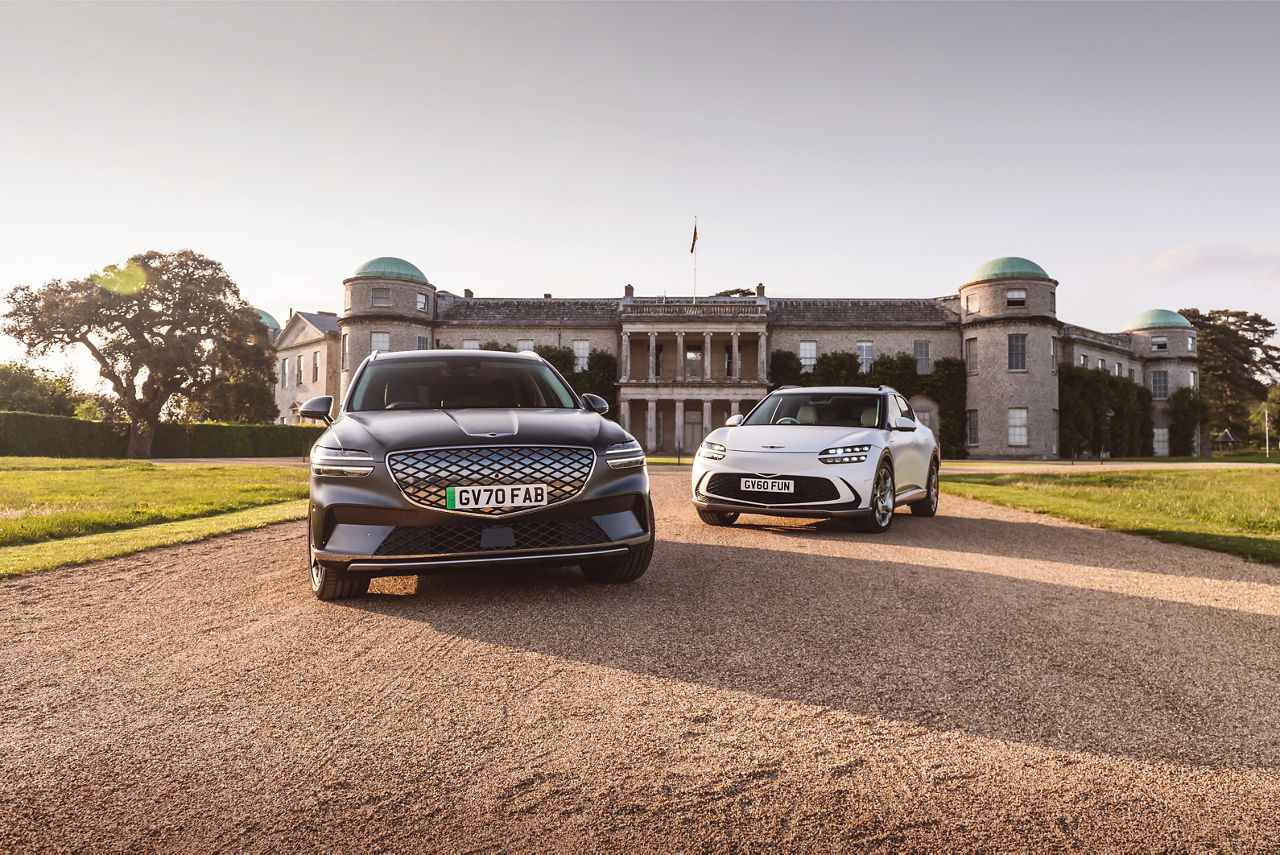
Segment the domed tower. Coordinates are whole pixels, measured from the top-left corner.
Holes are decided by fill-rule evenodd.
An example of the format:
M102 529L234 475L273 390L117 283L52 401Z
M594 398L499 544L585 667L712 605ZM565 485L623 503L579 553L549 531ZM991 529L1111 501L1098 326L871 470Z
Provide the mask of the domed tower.
M1143 384L1152 391L1155 454L1162 457L1168 454L1168 437L1169 417L1165 410L1165 402L1177 390L1184 387L1199 388L1199 362L1197 352L1197 331L1185 317L1176 312L1162 309L1155 309L1138 314L1126 324L1125 329L1130 335L1134 355L1143 365Z
M267 330L269 344L273 344L281 332L281 328L276 319L270 314L264 310L255 307L255 311L263 324Z
M962 352L968 370L966 442L971 455L986 457L1057 457L1058 386L1057 382L1058 342L1061 327L1056 317L1056 288L1058 284L1037 264L1022 257L1002 257L981 265L960 289Z
M436 288L414 264L396 257L379 257L364 263L344 283L344 314L339 320L342 336L340 344L340 393L345 394L351 373L372 350L391 351L431 348L433 324L436 316Z

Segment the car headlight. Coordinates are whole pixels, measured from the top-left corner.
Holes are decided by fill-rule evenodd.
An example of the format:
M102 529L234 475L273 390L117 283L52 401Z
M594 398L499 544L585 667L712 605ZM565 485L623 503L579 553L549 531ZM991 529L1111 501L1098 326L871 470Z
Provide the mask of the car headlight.
M633 438L626 441L615 443L608 446L605 453L608 466L613 469L622 469L637 468L645 466L646 460L644 451L638 442Z
M708 441L704 441L699 448L697 455L704 458L712 460L720 460L724 458L727 450L724 445L717 443Z
M827 464L848 463L860 463L865 462L872 447L871 445L852 445L854 446L835 447L822 450L819 454L820 461Z
M366 477L373 471L374 461L367 451L356 449L349 449L314 446L310 458L311 465L310 470L312 475L332 477Z

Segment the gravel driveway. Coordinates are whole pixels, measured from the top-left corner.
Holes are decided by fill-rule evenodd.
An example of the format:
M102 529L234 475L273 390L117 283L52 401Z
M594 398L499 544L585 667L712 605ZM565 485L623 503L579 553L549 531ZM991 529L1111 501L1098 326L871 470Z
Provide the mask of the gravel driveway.
M660 537L650 573L629 587L589 585L575 570L497 571L475 577L377 580L368 598L341 604L314 601L303 572L304 525L296 523L0 583L0 851L46 849L525 851L814 849L1280 849L1280 569L945 496L934 521L900 513L888 536L857 535L833 524L748 517L729 530L700 525L686 500L687 467L653 471Z

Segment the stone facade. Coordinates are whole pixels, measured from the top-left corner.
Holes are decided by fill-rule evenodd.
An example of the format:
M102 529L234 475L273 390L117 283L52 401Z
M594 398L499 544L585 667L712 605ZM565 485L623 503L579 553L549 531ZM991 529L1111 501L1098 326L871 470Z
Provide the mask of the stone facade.
M966 432L971 456L1044 459L1058 454L1058 365L1085 360L1167 395L1198 380L1194 329L1179 315L1163 311L1143 313L1121 333L1103 333L1060 322L1055 311L1058 282L1025 258L999 258L982 266L954 294L932 299L824 299L766 298L763 285L748 297L636 297L630 285L616 298L476 298L469 289L461 296L437 289L415 266L395 257L369 261L343 283L345 312L337 321L341 337L330 363L338 366L324 392L342 396L354 370L373 349L461 348L493 341L520 349L548 345L573 348L583 360L592 349L608 352L618 358L619 419L652 454L691 454L709 431L735 413L748 411L770 388L769 355L786 349L809 361L824 353L847 351L871 360L880 355L911 354L925 372L941 358L963 358L968 366ZM923 397L911 401L925 422L939 429L937 405ZM1159 395L1154 409L1158 448L1168 426ZM295 402L281 390L282 418ZM286 339L286 324L281 351L299 346Z
M339 328L337 316L332 313L294 312L276 336L273 343L276 351L277 384L275 389L280 423L299 424L298 408L309 398L326 394L335 395L340 382L339 359Z

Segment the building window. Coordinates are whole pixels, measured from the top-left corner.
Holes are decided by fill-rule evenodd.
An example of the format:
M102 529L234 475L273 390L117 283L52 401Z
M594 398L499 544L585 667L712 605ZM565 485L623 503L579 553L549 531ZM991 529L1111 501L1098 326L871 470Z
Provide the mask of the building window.
M349 340L349 334L342 334L340 360L341 370L347 370L348 366Z
M1122 377L1122 366L1120 362L1114 363L1114 368L1113 372L1114 376L1118 377Z
M349 310L352 304L352 293L350 287L346 287L344 290L344 308Z
M1011 289L1006 291L1006 301L1007 307L1025 307L1026 303L1026 293L1025 289Z
M913 352L916 362L917 374L924 374L931 373L932 368L930 354L930 342L926 340L915 340L913 346Z
M372 288L372 305L376 307L387 307L391 306L391 292L389 288Z
M1105 358L1099 357L1097 363L1097 369L1100 370L1105 371L1106 366L1106 362Z
M421 350L426 350L430 349L430 340L428 336L420 335L416 335L416 349Z
M1087 367L1088 361L1087 354L1082 353L1079 357L1079 365L1082 367Z
M976 349L976 338L967 338L964 342L964 348L963 353L965 366L969 374L977 374Z
M1198 389L1198 372L1193 369L1190 373L1190 388L1194 390Z
M1153 337L1151 340L1151 347L1152 351L1167 351L1168 347L1168 342L1167 337L1160 336L1162 337Z
M1158 400L1165 400L1168 396L1168 371L1153 371L1151 374L1151 390L1153 399Z
M1051 312L1056 312L1056 292L1050 290L1049 295L1049 308Z
M416 308L420 311L426 311L428 308L428 299L426 293L416 293Z
M316 384L319 380L319 373L320 351L317 350L312 353L312 382Z
M799 357L801 364L801 371L807 373L813 371L816 364L817 352L816 345L816 341L799 341Z
M587 370L589 351L589 340L574 340L572 344L575 361L574 366L574 371L583 371Z
M858 341L856 344L856 350L859 361L859 368L862 373L870 373L873 357L873 342L869 341Z
M1169 456L1168 428L1156 428L1153 432L1153 451L1155 456Z
M1194 336L1187 336L1187 348L1188 352L1194 353L1196 350L1196 340Z
M1058 370L1059 354L1059 340L1056 336L1051 339L1051 372L1056 374Z
M1131 367L1128 370L1128 379L1131 381L1135 381L1136 374L1135 372L1135 368Z
M980 310L980 302L978 294L970 294L966 296L965 307L967 312L971 313L978 313Z
M516 345L518 351L522 352L533 351L534 347L534 342L530 339L518 339Z
M479 339L463 339L461 343L461 348L467 350L478 350L480 346L480 342Z
M979 433L979 419L977 410L966 410L966 444L969 446L977 446Z
M303 373L304 359L303 354L297 354L296 361L295 383L298 387L303 385Z
M389 332L381 331L376 331L370 333L370 345L371 351L377 351L386 352L390 350L390 336Z
M1009 334L1008 338L1008 371L1026 371L1026 334Z
M1028 410L1024 408L1008 408L1008 446L1024 446L1028 445L1027 428L1027 418Z
M287 387L288 383L288 359L286 358L281 359L280 382L281 388Z
M701 379L703 375L702 370L702 344L688 344L685 350L685 379L690 380ZM701 425L700 415L698 424Z

